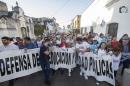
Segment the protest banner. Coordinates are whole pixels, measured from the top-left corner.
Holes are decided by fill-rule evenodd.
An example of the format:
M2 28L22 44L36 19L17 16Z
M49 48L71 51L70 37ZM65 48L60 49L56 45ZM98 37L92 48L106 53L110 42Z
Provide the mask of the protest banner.
M112 66L112 59L110 58L113 58L109 55L104 55L100 57L99 56L94 54L90 52L88 53L83 54L85 55L79 55L79 58L78 56L81 66L81 73L85 74L84 75L84 77L91 76L95 77L97 81L106 81L106 82L111 84L114 85L115 83L114 74Z
M71 75L71 70L76 67L75 56L75 50L72 48L55 48L53 52L52 51L50 55L51 59L50 57L51 68L55 69L56 70L59 68L63 68L68 69L69 75L70 77Z
M36 72L41 71L41 69L39 61L39 49L30 49L32 50L27 50L26 54L24 51L25 50L13 51L8 51L0 53L0 82L2 82L6 81L20 77L26 76ZM56 70L59 68L64 68L68 69L69 75L70 77L71 69L75 67L76 67L75 61L75 57L74 50L70 49L63 49L57 48L52 52L51 52L50 56L51 60L50 58L51 69L52 68Z
M24 50L14 51L8 51L0 53L0 82L8 81L9 80L20 77L26 76L39 71L41 70L41 68L38 60L39 56L39 49L32 49L34 50L30 50L26 53L24 53Z
M26 76L36 72L41 71L41 69L39 61L39 49L32 49L27 51L25 54L24 50L14 51L8 51L0 53L0 82L2 82L6 81L20 77ZM84 73L84 77L88 76L92 76L96 78L96 80L101 81L105 81L113 85L114 85L115 80L114 79L114 75L113 71L112 66L111 56L107 55L102 56L104 57L99 57L96 55L90 52L82 55L79 55L78 59L80 64L81 64L81 72ZM76 57L75 50L72 48L55 48L53 52L50 53L50 64L51 68L56 70L60 68L63 68L68 69L69 76L71 76L71 70L76 67Z

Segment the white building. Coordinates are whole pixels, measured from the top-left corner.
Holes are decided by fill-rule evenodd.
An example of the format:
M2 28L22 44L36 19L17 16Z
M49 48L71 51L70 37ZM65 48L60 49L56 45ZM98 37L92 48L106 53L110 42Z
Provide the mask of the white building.
M7 7L6 3L0 1L0 38L4 36L15 37L22 37L22 38L27 36L33 38L35 38L34 31L34 26L32 18L25 15L23 10L20 6L19 8L17 1L16 3L16 6L14 7L12 7L12 11L8 11L8 7Z
M44 33L48 33L49 32L54 33L56 30L58 26L59 28L59 24L55 22L57 21L56 20L53 16L53 18L42 17L40 18L33 18L34 25L37 24L41 25L45 28L44 32L45 31Z
M33 18L28 16L25 16L26 26L26 31L24 32L28 32L26 33L27 35L28 36L32 38L35 38L34 29L34 25Z
M118 38L119 39L122 35L126 33L130 36L130 18L129 20L130 16L130 13L128 12L130 8L130 5L127 4L130 4L130 0L94 0L94 1L82 15L81 20L81 27L83 28L87 28L87 30L83 30L83 32L88 31L86 32L93 31L97 33L103 33L107 35L113 36L117 36Z

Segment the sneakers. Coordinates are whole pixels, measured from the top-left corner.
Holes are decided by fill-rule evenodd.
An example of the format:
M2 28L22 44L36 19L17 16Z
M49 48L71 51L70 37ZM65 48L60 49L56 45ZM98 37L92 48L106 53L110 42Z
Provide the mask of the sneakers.
M99 85L101 83L97 82L96 81L96 85Z
M82 74L84 73L80 72L80 76L84 75Z
M86 75L85 77L86 81L88 78Z

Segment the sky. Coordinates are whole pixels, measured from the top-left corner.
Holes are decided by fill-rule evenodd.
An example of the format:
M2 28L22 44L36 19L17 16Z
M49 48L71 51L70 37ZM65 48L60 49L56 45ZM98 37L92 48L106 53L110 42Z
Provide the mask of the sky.
M89 6L94 0L0 0L1 1L5 1L3 2L7 3L8 9L11 10L12 6L15 6L16 5L16 1L18 2L20 7L24 10L25 14L25 15L33 17L47 17L51 18L55 17L58 24L59 22L60 26L65 26L71 23L71 20L77 15L81 15Z

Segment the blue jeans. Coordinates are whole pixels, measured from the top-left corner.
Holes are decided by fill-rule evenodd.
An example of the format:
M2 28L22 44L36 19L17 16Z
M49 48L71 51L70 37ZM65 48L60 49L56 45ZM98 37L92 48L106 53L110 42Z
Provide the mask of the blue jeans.
M123 55L122 56L120 64L123 64L123 67L121 73L123 76L124 70L125 68L129 68L130 62L130 58L129 60L130 53L127 53Z
M128 60L123 61L123 66L121 74L123 75L124 71L125 68L129 68L130 60L130 59L126 59Z
M43 74L44 73L45 80L50 80L50 65L49 60L43 58L39 58L41 67L42 69Z

